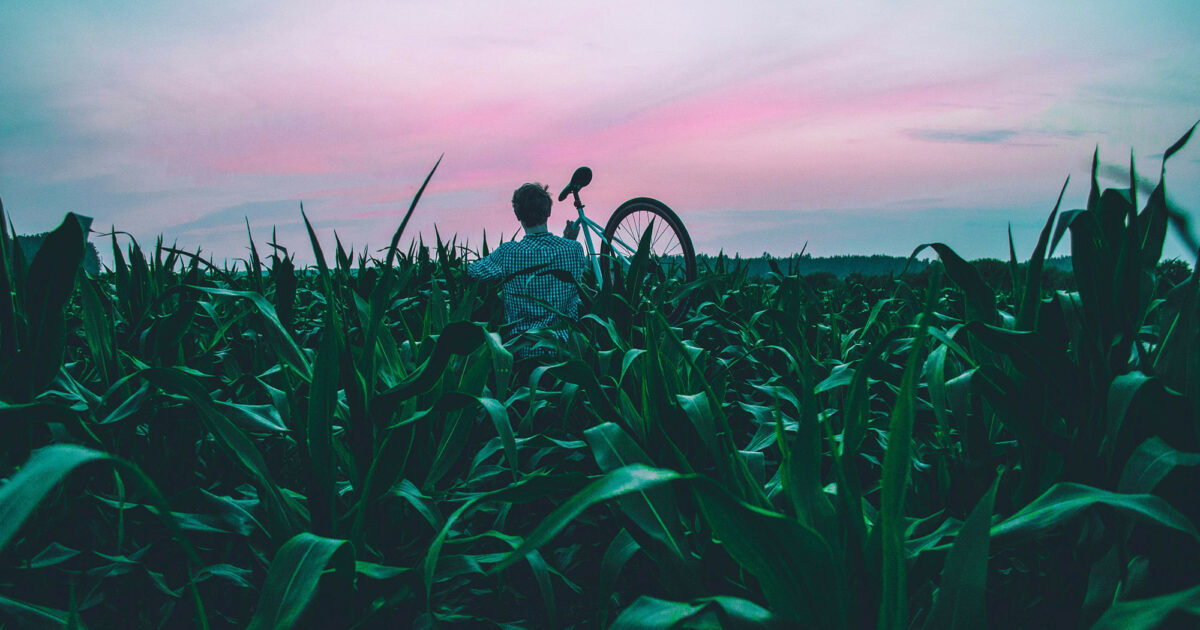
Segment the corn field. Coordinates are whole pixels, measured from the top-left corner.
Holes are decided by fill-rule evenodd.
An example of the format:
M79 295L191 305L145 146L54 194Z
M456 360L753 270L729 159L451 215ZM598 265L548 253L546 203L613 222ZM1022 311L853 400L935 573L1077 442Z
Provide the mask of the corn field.
M315 267L296 269L293 252L273 241L263 251L250 233L247 259L222 267L159 241L151 251L116 231L110 235L112 266L94 277L80 270L86 233L69 214L30 261L24 260L7 219L0 220L0 514L0 626L39 628L723 628L1194 628L1200 611L1200 319L1200 274L1172 283L1158 268L1172 216L1163 181L1142 200L1132 163L1130 188L1100 190L1095 169L1086 209L1050 212L1027 264L1010 263L1011 289L999 293L946 243L923 244L913 253L937 256L931 272L871 285L849 281L819 287L777 265L766 279L719 258L692 283L646 282L637 275L579 283L585 309L565 345L546 335L559 360L514 361L497 288L468 280L464 264L479 255L456 240L398 247L420 192L386 250L353 252L336 243L331 267L310 225ZM1042 262L1068 242L1078 291L1043 290ZM680 322L664 316L685 300L691 307ZM1190 132L1164 153L1163 164L1189 140Z

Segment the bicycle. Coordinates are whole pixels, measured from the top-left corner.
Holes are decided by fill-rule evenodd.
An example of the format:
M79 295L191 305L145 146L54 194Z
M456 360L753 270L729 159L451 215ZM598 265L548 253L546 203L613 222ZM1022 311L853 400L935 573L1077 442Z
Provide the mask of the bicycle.
M579 217L567 229L583 230L586 249L598 282L609 286L628 273L645 231L651 229L647 264L644 268L647 277L654 277L662 281L676 279L686 283L696 280L696 258L690 237L683 223L675 212L662 202L648 197L639 197L627 200L614 211L603 228L586 216L578 192L592 181L592 170L582 165L573 174L569 184L560 192L558 199L561 203L570 194ZM687 304L685 299L670 313L669 320L677 322L686 310ZM594 231L601 242L598 256L591 237Z

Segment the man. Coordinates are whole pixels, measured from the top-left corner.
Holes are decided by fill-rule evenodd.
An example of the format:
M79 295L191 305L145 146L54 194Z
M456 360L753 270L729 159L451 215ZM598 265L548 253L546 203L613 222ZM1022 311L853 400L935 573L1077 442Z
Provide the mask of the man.
M513 211L524 228L525 236L519 241L504 242L486 257L470 264L467 269L469 276L477 280L504 279L503 294L506 319L514 336L534 328L549 329L559 339L566 341L568 335L562 316L578 318L580 303L575 284L583 272L586 262L582 246L577 242L548 233L547 226L552 200L544 185L528 182L517 189L512 198ZM577 238L578 226L569 221L563 235L572 239ZM519 348L517 356L533 354L526 348Z

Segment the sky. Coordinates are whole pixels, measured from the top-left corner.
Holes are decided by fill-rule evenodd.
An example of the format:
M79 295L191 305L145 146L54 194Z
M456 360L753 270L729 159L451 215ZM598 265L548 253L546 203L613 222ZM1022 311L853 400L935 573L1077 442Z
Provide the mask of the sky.
M1126 187L1131 157L1148 193L1162 170L1162 153L1200 118L1200 4L1194 0L946 2L900 0L687 2L437 1L253 3L219 0L200 3L32 2L12 0L0 4L0 199L19 234L51 230L68 210L95 217L94 229L127 231L146 247L157 239L229 261L248 255L247 223L261 253L272 234L302 262L313 261L300 213L301 204L329 253L336 234L348 248L385 248L417 189L440 156L444 156L410 222L405 239L455 236L471 245L514 235L511 192L526 180L547 183L555 197L578 165L590 165L595 178L582 195L590 217L602 224L623 199L656 197L679 213L700 252L908 255L920 243L943 241L967 258L1007 257L1010 225L1019 257L1027 256L1067 177L1064 210L1085 205L1093 152L1099 150L1103 185ZM1200 227L1200 144L1200 137L1166 164L1167 196ZM549 226L557 232L575 210L557 202ZM1164 256L1196 260L1172 234Z

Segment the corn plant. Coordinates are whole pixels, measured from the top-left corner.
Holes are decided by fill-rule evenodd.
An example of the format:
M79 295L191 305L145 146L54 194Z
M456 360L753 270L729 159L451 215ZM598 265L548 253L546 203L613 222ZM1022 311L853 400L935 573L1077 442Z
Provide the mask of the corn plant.
M751 277L742 261L719 255L692 284L635 282L648 231L629 277L577 285L586 308L564 343L542 331L525 335L558 358L515 360L496 287L471 282L464 265L490 248L439 234L401 246L406 226L437 166L429 173L385 250L348 250L337 236L323 244L302 211L316 265L297 269L293 250L271 238L263 250L247 223L248 257L222 265L159 239L151 249L112 229L112 264L97 276L80 270L86 232L70 214L31 261L24 260L0 209L0 465L0 618L31 627L381 628L404 627L828 628L1165 627L1192 617L1200 599L1200 511L1191 495L1200 465L1197 342L1200 278L1169 280L1158 263L1173 211L1163 181L1142 201L1133 164L1129 189L1100 190L1096 157L1087 208L1063 211L1055 204L1026 264L1019 265L1013 242L1003 288L942 242L918 246L940 261L918 274L833 281L773 262L766 278ZM1047 289L1044 262L1069 235L1077 291ZM667 319L680 303L692 305L683 320ZM1191 132L1164 153L1163 165L1184 146Z

